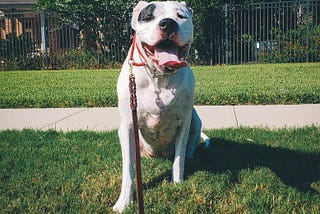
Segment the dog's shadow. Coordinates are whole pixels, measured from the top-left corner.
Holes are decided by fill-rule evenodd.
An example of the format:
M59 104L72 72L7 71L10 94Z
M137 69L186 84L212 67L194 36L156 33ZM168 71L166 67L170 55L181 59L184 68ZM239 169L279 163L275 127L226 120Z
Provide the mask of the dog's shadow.
M316 154L297 152L282 148L274 148L262 145L253 144L252 142L242 143L238 143L220 138L211 139L212 144L210 148L199 147L195 155L194 159L186 161L185 170L185 179L191 176L198 171L208 171L214 173L222 173L228 171L236 174L243 169L253 169L257 167L267 167L273 171L280 178L282 182L293 187L295 187L304 192L312 192L316 193L316 191L310 187L311 182L320 181L320 155ZM147 186L152 187L156 186L161 180L166 179L171 176L171 171L167 171L150 182Z

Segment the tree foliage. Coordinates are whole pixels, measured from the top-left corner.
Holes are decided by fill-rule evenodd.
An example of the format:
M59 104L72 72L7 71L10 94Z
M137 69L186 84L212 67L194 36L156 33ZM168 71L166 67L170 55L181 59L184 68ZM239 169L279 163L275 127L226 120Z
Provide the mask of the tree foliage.
M188 5L193 9L194 13L193 21L194 23L194 37L195 41L192 48L191 53L191 57L198 63L202 63L206 64L210 61L210 57L213 53L210 53L212 44L213 37L215 36L212 32L221 30L221 22L223 22L223 12L221 9L221 4L219 0L204 0L200 1L196 0L187 0Z
M122 41L128 37L129 26L126 25L133 7L137 1L119 0L114 1L102 0L38 0L37 9L44 8L49 11L56 12L58 18L61 23L75 23L84 35L81 37L84 41L83 45L90 49L95 46L97 41L99 43L102 51L109 51L103 47L107 44L110 46L117 43L122 44Z
M127 44L130 39L130 21L132 10L138 0L131 1L127 0L38 0L37 9L44 8L57 14L61 23L76 23L83 34L82 41L83 46L87 49L96 48L97 41L101 50L108 52L107 48L103 49L103 47L109 47L115 44ZM194 10L194 27L195 25L194 37L195 41L192 47L190 58L198 63L208 64L210 57L215 53L209 53L213 50L212 43L215 39L216 34L213 32L222 32L221 25L224 13L223 9L223 4L231 1L225 0L185 0L189 6ZM249 0L234 0L234 3L246 2ZM122 48L127 50L128 46Z

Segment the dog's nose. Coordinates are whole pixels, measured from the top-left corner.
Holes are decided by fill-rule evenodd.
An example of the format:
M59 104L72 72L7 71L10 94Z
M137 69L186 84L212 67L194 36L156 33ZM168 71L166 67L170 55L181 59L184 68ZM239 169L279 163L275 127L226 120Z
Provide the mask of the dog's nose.
M160 29L165 32L165 33L170 34L176 31L178 27L178 25L176 21L170 18L164 18L166 19L162 19L159 23Z

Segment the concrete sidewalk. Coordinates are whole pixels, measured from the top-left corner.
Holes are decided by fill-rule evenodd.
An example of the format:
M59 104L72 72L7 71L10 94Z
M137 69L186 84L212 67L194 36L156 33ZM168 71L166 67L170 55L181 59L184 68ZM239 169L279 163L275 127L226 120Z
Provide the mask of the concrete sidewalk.
M274 105L230 106L195 106L203 122L203 129L215 129L231 127L263 127L272 128L295 127L300 127L313 125L320 126L320 104L307 104L303 105ZM16 129L20 130L26 128L46 130L51 129L66 131L81 130L86 130L101 131L117 129L120 122L118 108L49 108L47 109L0 109L0 130L11 129Z

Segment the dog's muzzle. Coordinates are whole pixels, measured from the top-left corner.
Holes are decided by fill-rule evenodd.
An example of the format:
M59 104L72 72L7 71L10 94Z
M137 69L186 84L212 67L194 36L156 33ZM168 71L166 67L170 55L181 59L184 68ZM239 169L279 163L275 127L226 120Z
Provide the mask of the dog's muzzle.
M169 18L164 18L166 19L162 19L159 23L159 26L162 31L168 35L169 38L171 34L177 31L178 27L178 24L173 19Z
M188 44L181 47L178 47L174 41L169 39L166 39L161 41L154 46L151 46L145 43L142 44L143 47L147 56L154 62L158 65L160 69L166 68L165 69L165 71L171 71L179 69L183 67L187 66L185 59L189 46Z
M142 43L142 46L145 52L149 59L151 59L154 63L158 65L159 69L167 73L169 73L179 69L187 66L186 59L190 44L187 44L182 46L178 46L173 39L177 32L179 27L176 21L170 18L166 18L159 21L159 26L162 35L162 39L155 45L150 45L146 43Z

